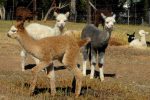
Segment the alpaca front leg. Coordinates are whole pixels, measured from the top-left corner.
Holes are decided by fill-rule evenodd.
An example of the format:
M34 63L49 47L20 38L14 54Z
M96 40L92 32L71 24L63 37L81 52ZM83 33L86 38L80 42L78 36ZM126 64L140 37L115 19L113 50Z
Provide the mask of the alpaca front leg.
M20 53L21 57L22 60L20 61L22 61L21 64L22 71L25 71L25 66L27 55L26 51L22 50Z
M83 76L86 76L86 71L87 61L83 61Z
M82 49L83 59L83 71L82 69L83 73L83 76L86 76L86 71L87 63L88 55L88 51L87 47L83 47Z
M47 66L47 76L50 80L50 86L51 90L51 94L53 97L56 93L55 79L55 76L54 67L52 63L48 68Z
M99 54L99 64L98 62L99 70L99 74L101 81L104 81L104 73L103 69L104 59L104 54L106 53L102 52L100 53Z
M90 79L93 79L95 71L96 63L96 56L97 55L93 54L90 56L92 57L91 60L91 68Z
M42 62L41 62L33 68L32 68L31 72L32 70L32 77L30 85L30 90L29 88L30 92L30 95L33 96L34 94L34 90L36 85L38 72L42 70L44 68L48 66L49 64L50 63L44 61Z
M33 56L32 57L34 60L37 66L40 62L41 61ZM47 74L47 71L45 67L42 71L45 71Z

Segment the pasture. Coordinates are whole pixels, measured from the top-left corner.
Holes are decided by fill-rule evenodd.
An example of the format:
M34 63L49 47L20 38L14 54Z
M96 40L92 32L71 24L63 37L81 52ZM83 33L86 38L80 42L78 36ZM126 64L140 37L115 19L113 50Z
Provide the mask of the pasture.
M136 32L136 36L138 37L138 30L143 29L146 31L150 32L150 26L120 25L116 24L112 33L113 41L120 43L122 45L116 46L115 43L109 45L106 51L105 64L104 70L105 78L104 82L101 82L98 77L97 78L95 74L95 78L91 80L89 79L89 75L84 78L81 94L81 96L77 99L82 100L92 100L90 99L99 100L128 100L150 100L150 67L149 69L150 63L150 48L144 49L136 49L126 46L128 45L127 41L127 37L126 33L131 33ZM25 72L22 72L20 66L21 62L20 53L21 48L18 43L14 40L7 37L6 34L10 27L16 21L0 21L0 100L48 100L52 99L57 100L74 100L74 94L72 90L71 91L73 80L73 76L68 70L64 69L62 65L59 62L55 61L56 84L57 90L57 94L53 97L49 94L50 90L49 81L45 75L45 74L42 70L38 76L38 81L36 86L36 90L37 94L31 98L28 93L29 91L29 81L31 77L31 72L29 67L27 65ZM72 29L80 31L84 28L85 23L75 23L69 22L65 25L67 29ZM54 26L55 21L48 21L45 23L40 21L37 23L45 24L50 26ZM28 64L34 64L33 60L32 60L29 55L28 60ZM146 37L149 42L150 40L150 35ZM82 62L82 57L79 57L79 61ZM88 75L89 74L90 70L87 70ZM101 28L103 27L98 27ZM111 44L111 40L110 43Z

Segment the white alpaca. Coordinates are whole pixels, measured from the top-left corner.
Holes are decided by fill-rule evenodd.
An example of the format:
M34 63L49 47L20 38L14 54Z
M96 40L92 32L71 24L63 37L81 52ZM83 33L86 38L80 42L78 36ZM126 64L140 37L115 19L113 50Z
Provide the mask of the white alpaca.
M141 30L140 29L139 34L141 38L142 39L136 39L130 42L129 46L137 48L146 48L147 46L146 40L145 36L149 34L150 33L143 31L145 30Z
M29 36L36 40L37 40L47 37L60 35L64 30L65 25L69 15L69 12L65 13L67 14L61 14L63 13L58 14L55 12L54 11L54 15L56 18L56 23L54 27L52 28L48 26L43 25L36 23L28 24L30 25L26 26L26 30L27 30ZM22 64L21 62L22 71L26 70L24 68L26 61L27 54L25 50L22 50L20 54L22 58ZM33 57L37 65L39 62L39 60Z

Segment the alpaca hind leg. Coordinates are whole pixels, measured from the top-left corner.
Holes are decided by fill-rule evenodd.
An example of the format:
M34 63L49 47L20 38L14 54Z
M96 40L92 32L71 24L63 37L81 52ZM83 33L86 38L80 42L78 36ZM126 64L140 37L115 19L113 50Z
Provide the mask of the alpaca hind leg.
M80 69L75 65L77 65L77 61L76 63L79 53L79 49L74 48L76 49L72 50L69 50L64 54L63 61L62 61L64 65L64 67L65 65L67 69L68 69L74 74L76 81L75 95L77 98L80 94L82 83L83 75Z
M26 51L22 50L20 53L21 57L22 60L20 61L22 61L21 64L22 71L25 71L25 68L27 55Z
M104 73L103 69L104 61L104 55L105 53L104 52L100 52L99 55L99 59L98 57L99 63L98 62L99 70L99 74L101 81L104 81Z
M50 86L51 90L51 94L53 97L56 93L55 79L55 76L54 67L52 63L48 68L47 66L47 76L50 80Z
M94 77L95 70L96 64L96 54L93 50L91 53L91 68L90 79L93 79Z

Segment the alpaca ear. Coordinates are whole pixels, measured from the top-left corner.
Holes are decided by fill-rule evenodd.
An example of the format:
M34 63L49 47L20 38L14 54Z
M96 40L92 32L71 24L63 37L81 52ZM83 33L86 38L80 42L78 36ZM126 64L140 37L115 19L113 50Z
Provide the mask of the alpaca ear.
M116 15L114 13L112 17L115 19Z
M56 12L54 12L54 16L57 17L58 15L58 13Z
M101 14L102 18L105 19L106 19L106 17L102 12Z
M128 32L127 35L128 36L129 36Z
M68 11L65 15L68 19L69 16L69 13Z
M135 35L135 32L132 34Z
M24 29L24 21L17 21L16 26L18 29Z

